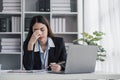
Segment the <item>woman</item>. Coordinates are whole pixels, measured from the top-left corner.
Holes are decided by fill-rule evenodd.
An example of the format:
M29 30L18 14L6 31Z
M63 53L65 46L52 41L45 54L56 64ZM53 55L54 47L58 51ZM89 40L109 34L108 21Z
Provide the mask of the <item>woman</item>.
M31 22L30 27L27 38L26 39L23 46L24 53L23 58L23 64L26 70L34 70L45 69L50 70L55 72L60 71L66 70L65 69L65 63L61 64L56 64L62 61L66 62L66 52L64 43L63 38L58 37L54 37L54 36L50 28L48 21L45 17L41 16L36 16L32 18Z

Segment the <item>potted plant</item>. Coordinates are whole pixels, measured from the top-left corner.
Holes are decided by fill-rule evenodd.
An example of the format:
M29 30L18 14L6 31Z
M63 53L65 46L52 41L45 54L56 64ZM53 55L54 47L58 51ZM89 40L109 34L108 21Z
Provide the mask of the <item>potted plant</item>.
M99 44L99 42L102 38L103 35L105 35L105 33L98 31L94 31L92 34L92 35L86 32L81 33L81 35L84 37L79 39L73 40L73 44L74 43L81 41L82 41L84 45L93 45L98 46L98 49L97 60L104 61L105 61L106 53L105 55L106 51L102 46L102 45Z

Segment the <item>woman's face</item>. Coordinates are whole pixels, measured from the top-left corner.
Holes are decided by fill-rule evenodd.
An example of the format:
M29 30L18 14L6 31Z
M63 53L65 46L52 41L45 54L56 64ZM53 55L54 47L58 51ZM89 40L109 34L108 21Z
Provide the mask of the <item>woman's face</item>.
M33 26L33 32L38 31L40 35L40 37L38 38L41 43L46 43L47 40L48 30L46 25L41 23L35 23Z

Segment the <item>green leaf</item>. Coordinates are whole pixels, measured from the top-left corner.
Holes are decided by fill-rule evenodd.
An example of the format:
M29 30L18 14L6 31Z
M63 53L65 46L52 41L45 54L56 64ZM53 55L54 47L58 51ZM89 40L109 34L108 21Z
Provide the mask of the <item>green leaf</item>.
M81 33L85 39L92 39L93 37L93 36L85 32L84 32L82 33Z
M102 37L96 37L91 40L92 41L98 41L102 39Z
M106 54L97 54L98 58L99 56L103 57L106 57Z
M95 31L94 33L93 31L93 35L100 36L105 35L105 33L99 31Z

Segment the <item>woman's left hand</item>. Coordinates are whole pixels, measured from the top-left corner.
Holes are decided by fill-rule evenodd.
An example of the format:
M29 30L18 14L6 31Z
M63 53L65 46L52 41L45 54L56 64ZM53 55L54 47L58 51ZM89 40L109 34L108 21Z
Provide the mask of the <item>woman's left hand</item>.
M55 63L51 63L50 65L51 71L55 72L59 72L61 70L61 66L60 65Z

